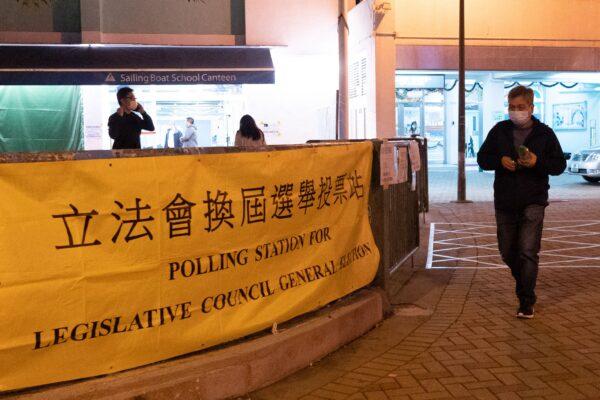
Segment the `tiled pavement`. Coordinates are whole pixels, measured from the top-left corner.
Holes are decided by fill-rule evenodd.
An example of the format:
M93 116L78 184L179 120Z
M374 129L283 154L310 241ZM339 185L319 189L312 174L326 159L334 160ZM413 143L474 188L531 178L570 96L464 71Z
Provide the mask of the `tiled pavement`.
M519 320L514 317L516 304L513 292L514 284L507 268L487 268L470 261L472 268L424 269L427 247L425 242L417 259L413 278L393 296L397 313L366 335L318 363L272 386L247 396L253 400L322 399L376 400L411 399L600 399L600 268L584 268L565 265L561 268L545 267L540 269L536 315L533 320ZM494 222L491 203L469 204L436 204L432 206L421 237L427 240L429 223ZM593 200L552 203L547 210L546 221L578 220L600 221L600 209ZM482 237L474 235L463 239L464 243L481 244ZM549 253L547 259L559 258ZM460 267L463 263L458 261L453 265ZM552 244L543 243L543 250ZM464 237L464 231L456 234Z

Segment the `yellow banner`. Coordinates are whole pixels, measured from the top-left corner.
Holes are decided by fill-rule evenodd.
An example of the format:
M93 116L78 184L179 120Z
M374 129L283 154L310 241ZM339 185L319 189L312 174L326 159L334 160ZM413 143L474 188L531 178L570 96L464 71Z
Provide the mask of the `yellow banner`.
M366 143L255 153L174 156L0 165L0 390L8 390L114 372L174 357L247 335L315 309L370 283L376 273L379 257L370 228L367 209L371 174L372 144Z

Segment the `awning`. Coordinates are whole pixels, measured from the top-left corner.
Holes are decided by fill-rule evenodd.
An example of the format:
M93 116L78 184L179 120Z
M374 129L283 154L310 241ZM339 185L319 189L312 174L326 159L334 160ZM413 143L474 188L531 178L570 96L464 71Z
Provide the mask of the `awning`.
M239 47L150 46L117 45L0 45L0 85L142 85L157 84L162 85L185 84L267 84L274 83L274 69L269 48Z

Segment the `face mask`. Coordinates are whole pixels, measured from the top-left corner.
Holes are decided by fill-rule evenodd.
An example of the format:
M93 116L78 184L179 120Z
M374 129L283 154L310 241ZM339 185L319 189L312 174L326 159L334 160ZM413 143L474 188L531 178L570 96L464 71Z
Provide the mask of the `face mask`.
M138 105L137 101L133 100L129 102L128 106L129 110L130 110L134 111L133 110L137 109Z
M516 125L518 126L522 126L526 124L530 120L531 116L529 112L527 111L509 111L509 117L512 122Z

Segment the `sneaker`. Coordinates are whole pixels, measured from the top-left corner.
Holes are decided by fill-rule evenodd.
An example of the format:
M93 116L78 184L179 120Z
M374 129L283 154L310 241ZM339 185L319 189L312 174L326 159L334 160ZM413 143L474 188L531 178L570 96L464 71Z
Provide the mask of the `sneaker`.
M515 317L519 317L519 314L520 316L523 312L523 307L521 306L519 306L516 312Z
M528 319L532 319L534 316L534 308L531 306L524 306L520 307L517 313L517 317L519 318Z

